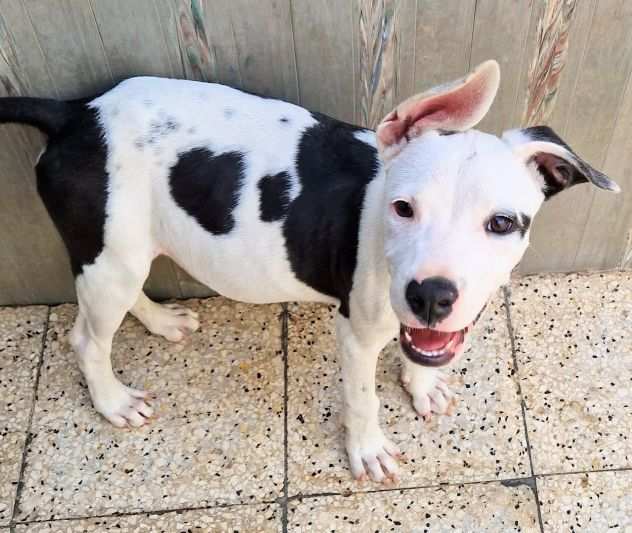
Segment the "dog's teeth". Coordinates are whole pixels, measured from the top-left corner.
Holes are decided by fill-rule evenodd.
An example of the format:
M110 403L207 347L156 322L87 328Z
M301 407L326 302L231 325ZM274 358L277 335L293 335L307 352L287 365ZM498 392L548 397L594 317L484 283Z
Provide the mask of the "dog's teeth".
M407 341L409 342L413 341L412 340L411 336L407 330L404 330L404 335Z

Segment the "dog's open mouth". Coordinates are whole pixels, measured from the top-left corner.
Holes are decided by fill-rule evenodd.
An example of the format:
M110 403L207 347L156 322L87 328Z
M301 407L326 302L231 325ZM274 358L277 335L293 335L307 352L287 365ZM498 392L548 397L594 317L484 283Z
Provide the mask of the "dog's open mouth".
M429 328L414 328L400 324L400 343L405 354L410 360L420 365L437 367L445 365L453 359L465 342L467 334L478 321L488 305L485 304L471 323L461 330L452 332L444 332Z
M453 332L445 332L439 331L429 328L412 328L401 324L400 333L400 341L403 351L410 360L418 364L426 366L442 366L450 362L464 343L467 334L469 330L470 326L465 327L461 330Z

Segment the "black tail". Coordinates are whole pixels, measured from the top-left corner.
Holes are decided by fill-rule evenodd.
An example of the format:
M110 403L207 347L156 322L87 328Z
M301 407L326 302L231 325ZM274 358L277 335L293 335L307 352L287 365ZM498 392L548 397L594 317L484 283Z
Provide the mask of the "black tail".
M57 100L49 99L26 97L6 97L0 99L0 123L19 123L31 125L39 129L48 135L53 135L59 132L63 127L71 116L69 103Z

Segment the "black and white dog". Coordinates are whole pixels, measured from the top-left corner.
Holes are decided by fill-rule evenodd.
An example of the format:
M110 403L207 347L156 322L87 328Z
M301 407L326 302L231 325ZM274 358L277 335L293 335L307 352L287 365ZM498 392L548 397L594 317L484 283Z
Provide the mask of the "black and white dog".
M396 476L398 450L380 430L375 382L376 362L381 349L399 331L403 357L403 381L420 415L446 412L452 395L438 369L462 353L468 333L490 296L505 282L527 248L530 223L544 199L576 183L589 182L603 189L618 191L618 186L582 160L546 126L506 132L501 138L472 130L488 111L499 86L499 66L490 60L463 79L410 98L385 117L375 132L344 123L278 100L259 97L217 84L144 77L129 79L94 100L66 102L31 98L0 99L0 122L29 123L48 134L48 145L36 165L38 190L67 247L76 280L79 313L70 337L97 411L116 426L142 426L152 414L145 392L124 386L111 371L110 353L113 336L128 310L151 331L175 342L198 327L196 314L177 305L157 305L141 291L154 257L164 254L223 296L247 302L314 301L339 304L336 327L342 369L347 451L353 476L383 481Z

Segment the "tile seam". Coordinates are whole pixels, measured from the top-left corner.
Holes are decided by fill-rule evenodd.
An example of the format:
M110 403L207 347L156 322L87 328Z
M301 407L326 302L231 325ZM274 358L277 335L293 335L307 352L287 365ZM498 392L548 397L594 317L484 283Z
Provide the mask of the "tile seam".
M23 447L20 468L11 517L9 524L12 529L16 522L16 517L23 488L23 479L27 461L27 451L33 436L31 431L33 418L37 399L38 389L45 348L49 330L51 310L50 306L47 306L42 335L42 339L37 363L33 388L33 398L27 419L26 431L26 436Z
M531 473L532 485L531 487L534 494L536 505L537 515L540 531L544 533L544 528L540 503L539 493L532 454L532 450L529 437L525 403L520 382L519 371L515 338L515 332L511 318L511 314L510 307L511 303L510 296L510 290L507 285L502 288L504 298L506 317L506 324L509 336L515 377L515 381L520 401L523 423L523 427L525 435L525 440Z

